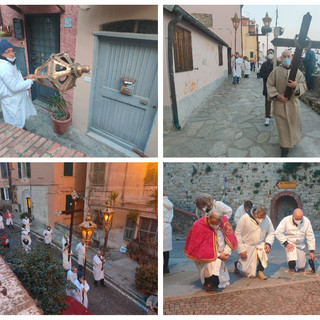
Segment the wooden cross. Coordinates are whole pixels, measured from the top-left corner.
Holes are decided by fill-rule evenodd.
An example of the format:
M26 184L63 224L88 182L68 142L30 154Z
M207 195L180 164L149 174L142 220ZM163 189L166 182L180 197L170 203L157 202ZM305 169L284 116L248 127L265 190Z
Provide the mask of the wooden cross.
M274 46L296 47L296 49L292 60L290 72L288 80L295 81L296 75L300 64L302 53L304 48L310 48L310 43L307 38L307 36L312 17L309 12L304 15L298 37L294 40L288 39L275 38L272 42ZM289 99L293 92L293 88L287 86L284 96ZM316 42L311 42L311 48L314 43Z
M71 219L69 229L69 242L68 257L68 261L70 261L71 255L71 247L72 239L73 227L74 213L77 212L82 212L85 210L81 209L75 209L76 200L79 198L78 194L74 191L72 194L72 201L71 206L72 206L71 210L65 211L58 211L57 210L56 215L71 215Z

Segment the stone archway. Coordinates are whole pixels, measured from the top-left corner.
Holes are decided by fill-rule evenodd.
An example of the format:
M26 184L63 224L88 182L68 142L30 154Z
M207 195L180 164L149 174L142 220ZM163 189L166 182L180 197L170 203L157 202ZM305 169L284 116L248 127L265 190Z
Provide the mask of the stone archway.
M283 218L287 215L292 213L295 208L299 208L302 209L302 202L298 195L297 196L294 192L288 191L284 191L280 192L273 198L271 202L270 215L271 220L275 228L278 225L282 218Z

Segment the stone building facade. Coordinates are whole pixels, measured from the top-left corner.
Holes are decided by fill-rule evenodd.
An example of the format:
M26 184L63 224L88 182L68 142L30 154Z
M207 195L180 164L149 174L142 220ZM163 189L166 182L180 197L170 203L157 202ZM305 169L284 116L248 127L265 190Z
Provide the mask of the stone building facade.
M208 193L218 200L223 201L233 209L233 215L241 204L246 200L252 201L254 205L265 205L268 209L268 214L276 227L283 217L292 213L295 208L302 208L305 215L310 219L314 229L319 230L320 226L319 214L320 210L320 163L315 163L164 163L163 178L164 190L176 207L194 213L195 211L195 201L198 194L202 192ZM184 229L189 230L188 226L193 223L190 218L179 213L175 215L177 225L173 228L179 232L181 222L186 224ZM279 181L295 181L296 186L281 190L277 185Z

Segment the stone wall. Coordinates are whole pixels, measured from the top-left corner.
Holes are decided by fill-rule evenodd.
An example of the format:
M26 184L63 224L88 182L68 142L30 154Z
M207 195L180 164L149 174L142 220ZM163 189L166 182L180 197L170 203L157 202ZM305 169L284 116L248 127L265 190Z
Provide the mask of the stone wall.
M40 315L42 314L35 303L21 284L14 274L9 266L1 256L0 259L0 315Z
M213 196L217 200L222 200L232 208L234 214L237 208L246 200L250 200L256 205L263 205L267 206L270 215L271 202L279 193L287 190L292 192L300 199L304 213L311 221L315 229L320 230L320 224L319 214L320 206L320 163L304 163L296 164L296 170L291 170L291 172L287 172L293 164L287 164L285 169L283 163L164 163L164 168L163 172L164 176L163 181L164 190L176 207L194 213L195 211L195 200L198 194L202 192L206 192ZM276 186L278 181L292 181L296 181L296 189L280 189ZM188 217L183 218L179 217L179 223L189 223L192 219ZM173 226L177 222L173 221ZM173 230L178 230L175 226ZM180 221L184 218L184 222Z

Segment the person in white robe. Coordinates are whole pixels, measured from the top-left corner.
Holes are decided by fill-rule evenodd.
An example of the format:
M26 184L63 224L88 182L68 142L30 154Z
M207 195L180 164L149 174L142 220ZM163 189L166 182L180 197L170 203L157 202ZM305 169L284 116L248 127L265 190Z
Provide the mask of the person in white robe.
M63 267L66 271L67 270L71 269L72 263L71 255L72 257L72 249L69 255L69 250L70 244L66 242L65 241L64 248L62 250L63 263ZM70 256L70 260L69 258Z
M235 262L235 273L239 273L239 271L247 277L257 277L262 280L266 280L267 278L264 273L264 270L267 266L268 258L267 254L269 253L275 237L273 225L270 219L267 215L267 208L263 206L252 209L250 214L242 216L236 228L235 232L238 242L238 252L240 256L240 260Z
M237 225L241 217L247 213L250 213L251 209L252 209L253 205L251 201L247 200L237 209L235 214L234 216L234 220L236 224Z
M171 223L173 219L173 204L169 199L168 197L164 195L163 200L163 251L164 263L163 272L165 273L169 273L169 253L172 249L172 227Z
M311 223L309 219L305 217L302 210L298 208L294 210L293 214L286 217L282 219L277 228L275 232L275 235L281 245L285 248L288 265L290 272L303 272L306 264L305 240L306 239L309 251L309 259L314 260L315 256L314 252L316 247L315 242L315 237Z
M25 120L31 116L37 114L36 110L30 98L28 90L36 80L34 75L28 75L25 80L15 63L16 58L13 46L8 40L2 39L0 42L0 99L4 121L4 122L23 129L25 125Z
M239 84L240 76L241 78L243 60L242 59L239 55L238 51L237 53L236 51L235 56L233 56L231 60L233 79L233 84Z
M22 244L22 248L24 249L26 253L29 253L31 250L31 238L30 238L27 236L25 236L22 241L21 244Z
M103 256L102 255L101 251L98 251L96 255L93 258L93 269L94 281L94 285L97 286L98 281L100 281L100 285L105 286L104 283L104 270L103 266L105 262L105 260Z
M217 201L210 196L210 195L205 193L201 193L197 198L196 203L196 214L198 218L199 219L204 216L210 211L213 209L217 210L227 217L229 219L231 218L232 214L232 208L227 205L221 201Z
M31 240L30 231L31 230L27 229L25 225L22 225L21 230L21 241L23 241L26 237L30 243L31 245Z
M216 244L217 246L218 258L214 261L207 262L203 261L194 261L200 275L200 280L206 291L213 291L211 290L207 290L208 282L212 285L208 287L211 288L212 286L220 288L226 288L226 286L230 284L229 280L230 280L229 274L225 263L229 258L231 254L231 248L226 243L222 233L219 227L223 214L217 210L213 209L207 214L210 224L210 226L214 231L217 235L218 240Z
M8 210L7 209L4 215L5 220L6 218L6 227L7 225L9 229L10 228L14 229L13 224L13 214Z
M244 78L249 78L250 72L250 62L248 61L248 57L245 56L243 59L243 66Z
M51 245L52 243L52 236L53 232L50 226L46 226L48 227L43 231L44 241L46 245Z
M22 220L22 225L25 225L26 229L30 230L28 231L32 230L30 229L31 223L30 225L30 220L26 215Z
M0 214L0 230L4 230L4 227L3 218L2 214Z
M67 275L67 280L73 284L77 279L77 269L76 267L72 267L72 268L68 270ZM70 289L66 289L66 294L70 296L71 295L71 291Z
M77 278L73 283L77 288L77 289L72 290L72 294L73 298L74 298L87 308L88 308L88 298L87 293L90 289L90 287L87 282L88 281L84 280L84 276L82 272L78 271Z
M75 252L77 253L78 257L78 267L79 271L82 271L84 266L85 256L85 242L82 238L81 242L79 242L75 248Z

